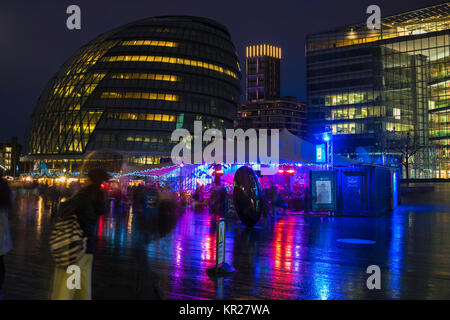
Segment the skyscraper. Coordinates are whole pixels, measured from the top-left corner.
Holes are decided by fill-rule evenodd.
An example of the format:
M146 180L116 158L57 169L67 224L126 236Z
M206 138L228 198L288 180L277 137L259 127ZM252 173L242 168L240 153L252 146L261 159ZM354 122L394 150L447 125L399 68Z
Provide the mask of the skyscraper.
M256 129L287 129L294 134L300 137L304 136L306 132L306 103L298 102L295 97L280 97L280 74L281 48L266 44L252 45L246 47L246 101L240 105L238 112L238 118L237 127L245 129L255 128Z
M403 164L405 178L450 178L450 43L449 39L450 21L450 4L446 3L382 18L380 30L368 28L365 22L307 36L307 59L308 131L312 138L330 129L333 133L334 149L339 154L377 163L397 165Z
M253 100L280 98L280 70L281 48L275 46L264 44L246 46L246 101Z

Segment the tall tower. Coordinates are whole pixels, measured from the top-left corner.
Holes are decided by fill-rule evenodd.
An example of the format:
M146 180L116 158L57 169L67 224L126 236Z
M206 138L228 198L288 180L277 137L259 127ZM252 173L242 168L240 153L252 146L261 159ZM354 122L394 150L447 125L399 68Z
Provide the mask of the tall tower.
M306 132L306 104L298 101L295 97L280 97L280 72L281 48L275 46L264 44L252 45L246 47L246 101L239 106L238 111L238 116L235 127L245 129L287 129L292 133L300 137L304 136Z
M279 98L280 96L280 71L281 49L280 47L264 44L257 45L251 45L246 47L246 101Z

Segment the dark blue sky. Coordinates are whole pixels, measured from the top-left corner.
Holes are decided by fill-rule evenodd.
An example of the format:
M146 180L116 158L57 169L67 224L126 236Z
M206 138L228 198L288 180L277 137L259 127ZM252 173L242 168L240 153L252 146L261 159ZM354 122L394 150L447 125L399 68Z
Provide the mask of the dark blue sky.
M85 1L76 0L32 1L14 0L0 3L0 96L1 110L0 123L0 142L17 135L22 142L29 117L45 84L58 69L76 50L99 34L111 29L142 18L163 15L187 15L202 16L216 20L227 26L230 31L240 57L242 70L245 70L244 59L245 45L263 42L281 46L283 54L281 71L282 95L293 95L304 101L306 94L304 43L306 35L344 25L365 21L367 17L366 8L372 4L380 5L382 17L442 2L430 0L350 0L344 1L328 0L174 0L144 1L140 0L114 1L95 0ZM72 4L80 5L82 16L82 30L71 31L66 28L66 7Z

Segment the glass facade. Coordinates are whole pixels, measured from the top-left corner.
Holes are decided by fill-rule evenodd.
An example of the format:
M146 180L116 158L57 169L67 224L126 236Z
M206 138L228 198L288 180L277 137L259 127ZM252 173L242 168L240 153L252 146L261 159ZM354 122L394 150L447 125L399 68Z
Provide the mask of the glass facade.
M225 27L209 19L179 16L144 19L116 29L101 35L77 51L60 69L48 83L40 97L33 113L27 135L25 159L46 162L50 168L59 168L69 162L71 171L88 152L101 149L109 149L125 154L132 164L154 164L169 156L173 145L170 139L171 132L178 128L185 128L193 132L193 120L202 120L204 127L212 127L220 129L232 128L241 91L240 82L241 76L237 54L229 33Z
M340 154L365 161L395 165L404 164L404 177L450 179L450 153L449 135L450 53L449 33L450 27L450 4L446 3L381 19L382 30L369 30L365 24L344 27L338 30L307 36L308 123L311 136L317 135L327 130L333 130L335 150Z

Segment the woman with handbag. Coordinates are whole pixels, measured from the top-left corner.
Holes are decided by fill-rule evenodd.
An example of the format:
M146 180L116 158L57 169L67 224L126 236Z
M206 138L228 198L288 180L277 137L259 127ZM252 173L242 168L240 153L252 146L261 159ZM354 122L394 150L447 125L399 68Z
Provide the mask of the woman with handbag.
M71 212L75 213L80 227L86 240L86 250L79 260L74 264L80 269L80 287L69 288L68 283L69 277L73 274L66 272L70 269L56 266L53 283L52 300L92 300L91 289L91 277L96 236L95 231L99 217L106 212L106 208L104 195L101 189L101 184L109 180L109 176L105 170L97 168L89 170L87 184L72 196L68 201L71 208Z
M8 222L8 210L11 205L11 191L7 183L4 179L0 177L0 301L2 298L2 290L5 278L5 272L4 258L5 254L9 252L12 248L12 244Z

